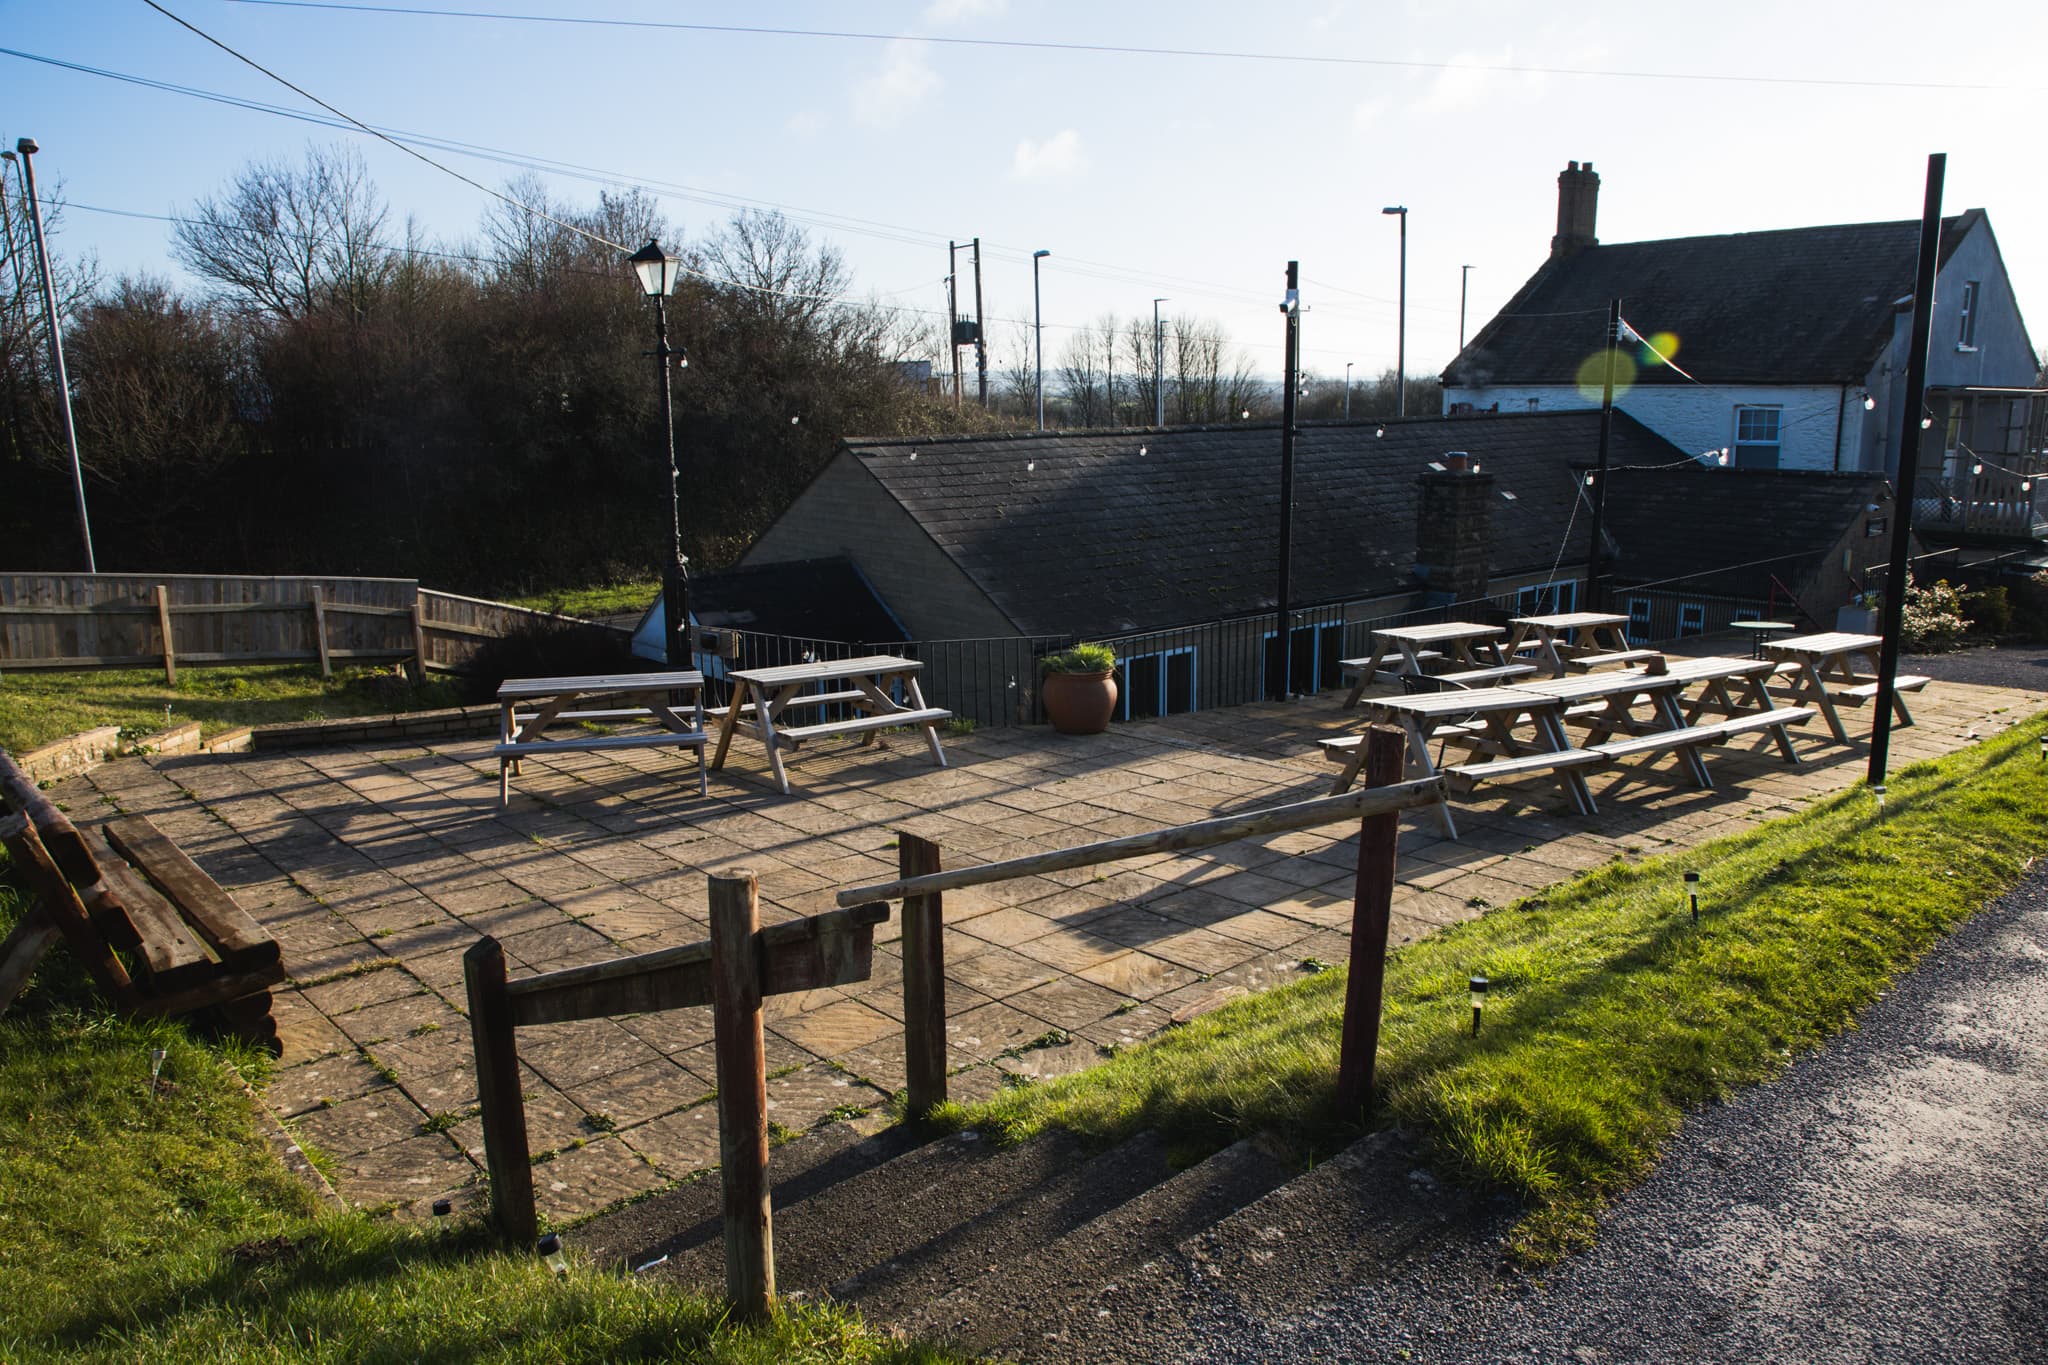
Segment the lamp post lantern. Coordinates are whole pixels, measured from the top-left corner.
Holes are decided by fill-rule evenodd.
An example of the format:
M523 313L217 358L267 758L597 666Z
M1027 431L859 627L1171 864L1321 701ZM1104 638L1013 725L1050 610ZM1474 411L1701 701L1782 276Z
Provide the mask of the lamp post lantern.
M644 293L654 301L656 346L651 353L657 360L662 430L668 460L672 526L670 554L664 568L664 640L666 660L674 667L687 667L693 658L688 635L689 622L687 561L681 542L679 473L676 461L671 390L671 361L677 369L688 365L684 350L669 346L664 299L672 292L681 273L681 260L666 253L652 237L645 246L629 257Z
M1384 207L1383 215L1399 216L1400 224L1400 262L1397 336L1397 416L1405 417L1405 291L1406 269L1406 230L1408 209L1405 205Z
M1034 315L1037 427L1040 432L1045 430L1044 411L1042 321L1039 262L1050 254L1049 250L1040 249L1033 252Z

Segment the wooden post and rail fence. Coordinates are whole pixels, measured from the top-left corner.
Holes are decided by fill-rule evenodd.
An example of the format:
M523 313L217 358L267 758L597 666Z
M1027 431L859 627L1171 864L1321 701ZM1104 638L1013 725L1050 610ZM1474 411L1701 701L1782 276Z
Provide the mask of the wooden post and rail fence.
M513 1244L531 1245L538 1229L515 1039L518 1027L709 1004L713 1011L728 1296L736 1317L757 1321L770 1311L775 1293L767 1160L766 1069L761 1012L763 997L864 981L871 976L874 927L888 918L890 900L901 900L907 1096L909 1116L922 1119L947 1098L942 894L961 888L1357 820L1361 821L1350 960L1336 1097L1341 1109L1363 1111L1371 1100L1400 811L1444 800L1443 778L1401 781L1405 738L1399 730L1374 726L1367 735L1367 785L1346 793L993 863L944 871L938 845L908 833L900 837L898 880L837 893L838 911L761 928L755 880L749 873L710 877L708 941L508 981L502 947L486 936L465 952L464 963L494 1227Z
M427 671L460 671L480 643L532 624L621 634L616 628L506 604L425 589L412 579L309 576L0 573L0 669L162 667L168 684L175 685L179 664L316 662L325 678L336 663L404 663L417 678Z

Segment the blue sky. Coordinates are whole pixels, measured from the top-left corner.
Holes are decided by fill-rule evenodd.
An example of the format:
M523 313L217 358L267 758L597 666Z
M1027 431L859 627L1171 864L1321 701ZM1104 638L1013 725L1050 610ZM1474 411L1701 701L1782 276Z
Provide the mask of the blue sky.
M843 251L860 285L898 306L943 309L946 238L983 236L990 326L1031 318L1031 251L1043 247L1048 364L1072 327L1112 311L1149 317L1153 303L1220 321L1264 370L1278 370L1284 262L1302 260L1307 364L1322 375L1370 374L1394 362L1398 232L1383 205L1410 207L1408 353L1412 372L1439 369L1456 350L1460 265L1472 264L1469 327L1474 331L1541 262L1554 226L1556 174L1569 159L1591 160L1603 176L1598 233L1607 241L1917 216L1927 152L1949 153L1947 208L1987 207L2038 342L2048 341L2048 182L2041 174L2048 5L2002 0L1944 9L1898 3L1727 3L1706 7L1467 3L1097 3L949 0L893 4L657 4L625 0L409 0L413 7L885 35L890 40L521 22L198 0L160 0L168 9L363 121L685 187L663 203L689 236L704 233L738 201L786 208ZM392 207L447 244L474 234L485 196L375 140L0 55L0 137L39 139L38 171L81 206L175 215L255 158L299 155L310 140L355 142ZM0 0L0 47L298 109L304 101L135 0ZM96 251L106 272L171 272L167 223L73 209L59 249ZM981 46L941 38L1369 59L1382 65ZM435 153L463 173L496 185L514 171L484 159ZM590 182L555 176L558 194L594 198Z

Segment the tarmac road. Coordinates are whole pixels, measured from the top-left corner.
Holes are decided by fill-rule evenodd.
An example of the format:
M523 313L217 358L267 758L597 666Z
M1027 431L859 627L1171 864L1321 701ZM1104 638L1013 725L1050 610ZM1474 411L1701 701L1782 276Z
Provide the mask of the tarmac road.
M1652 1177L1609 1209L1594 1250L1561 1263L1542 1285L1519 1285L1499 1272L1488 1238L1455 1239L1403 1274L1276 1320L1243 1303L1223 1308L1191 1338L1209 1345L1185 1357L1204 1361L1649 1362L2048 1362L2048 961L2048 861L2041 862L2016 889L1950 936L1864 1016L1862 1027L1797 1063L1785 1076L1689 1120Z

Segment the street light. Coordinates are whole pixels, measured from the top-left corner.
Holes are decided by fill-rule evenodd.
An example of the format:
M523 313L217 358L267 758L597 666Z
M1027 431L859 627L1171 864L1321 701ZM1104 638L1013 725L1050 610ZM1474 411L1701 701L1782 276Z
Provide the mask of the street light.
M1405 288L1406 266L1406 227L1408 208L1404 205L1383 207L1383 215L1394 215L1400 218L1400 278L1397 344L1397 416L1405 417Z
M1351 395L1352 391L1351 372L1355 362L1347 362L1345 368L1345 387L1344 416L1347 421L1351 416Z
M670 374L672 358L677 369L687 366L687 357L681 349L668 346L664 299L672 292L681 273L681 260L666 253L652 237L646 245L628 258L646 295L654 301L655 313L657 370L661 403L661 421L669 468L672 521L672 550L664 571L664 653L671 666L687 666L692 656L688 641L687 560L682 548L680 522L679 477L675 451Z
M1049 250L1041 249L1033 252L1034 298L1034 320L1036 359L1036 387L1037 431L1044 432L1044 413L1042 322L1042 311L1040 291L1040 274L1039 261L1050 255Z
M1154 298L1155 325L1154 331L1155 373L1155 426L1164 426L1163 361L1163 333L1159 305L1171 298Z
M1465 343L1466 321L1466 304L1470 270L1474 268L1469 264L1461 265L1460 323L1459 328L1459 352L1462 353Z

